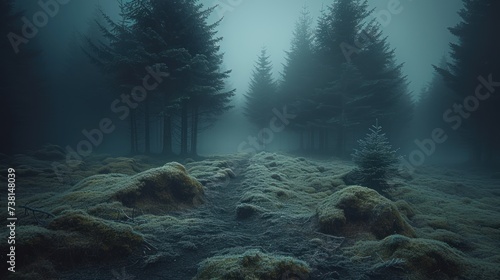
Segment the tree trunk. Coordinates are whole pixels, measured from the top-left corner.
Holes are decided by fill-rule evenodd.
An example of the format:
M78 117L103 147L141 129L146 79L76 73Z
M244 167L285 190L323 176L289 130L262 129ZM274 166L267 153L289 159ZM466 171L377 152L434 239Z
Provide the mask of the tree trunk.
M163 125L163 144L162 153L169 156L172 155L172 131L171 116L167 113L164 114Z
M315 140L314 136L315 132L313 127L311 127L310 130L310 140L309 147L311 152L313 152L315 147Z
M329 151L329 130L330 129L326 128L324 130L324 137L323 135L324 139L324 153L328 153Z
M146 99L144 103L145 105L145 110L144 114L145 114L144 119L144 123L145 129L144 127L145 138L144 136L145 142L145 154L150 154L150 112L149 103L147 99Z
M138 150L137 139L138 134L137 136L138 131L137 130L136 115L135 111L131 111L130 114L130 120L129 118L130 124L130 151L132 155L137 154Z
M193 108L192 116L191 133L191 147L190 151L192 155L193 156L197 156L197 149L198 129L198 124L199 118L198 113L198 109L197 105L194 105Z
M183 99L181 103L181 148L180 155L185 157L188 153L187 149L188 139L188 101L187 99Z
M344 155L344 143L345 129L343 125L340 125L338 128L337 141L337 146L336 148L338 157L342 158Z
M305 134L303 129L300 129L300 146L299 148L301 152L305 151L304 140L304 134Z

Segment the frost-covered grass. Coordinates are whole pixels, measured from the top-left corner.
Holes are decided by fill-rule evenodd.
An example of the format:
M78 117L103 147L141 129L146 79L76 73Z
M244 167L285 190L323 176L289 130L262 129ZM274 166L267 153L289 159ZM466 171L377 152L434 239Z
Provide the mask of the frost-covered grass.
M29 155L18 155L14 159L27 185L18 193L18 203L54 213L61 226L68 226L67 230L55 231L55 223L49 226L53 218L39 216L39 225L32 216L21 217L26 227L20 229L26 242L38 241L30 238L38 234L50 241L61 237L92 242L97 233L87 236L74 229L98 226L102 232L114 231L125 238L142 237L148 248L138 261L147 271L139 267L127 270L144 277L166 272L165 267L177 273L172 279L188 279L196 274L197 265L209 257L227 255L232 257L227 260L239 260L248 249L257 249L261 252L293 257L308 264L311 270L311 278L320 279L335 270L339 277L354 279L361 275L397 274L411 276L415 279L451 279L456 276L468 279L494 279L500 273L496 267L500 261L500 180L491 173L434 166L422 167L410 176L397 176L389 179L384 195L391 200L391 205L415 232L416 238L402 237L392 234L379 241L366 234L350 234L352 230L363 231L364 227L354 227L339 233L342 237L321 233L318 221L318 207L348 188L343 179L355 167L352 163L333 159L314 159L275 153L242 154L212 157L197 161L186 160L183 165L172 163L167 166L169 176L162 176L161 168L167 161L149 157L118 158L94 154L74 170L73 178L80 178L72 184L61 184L49 173L41 175L53 159L58 157L56 147L33 153ZM195 189L202 188L198 200L187 207L168 207L168 203L179 202L185 193L181 192L177 198L151 187L151 183L169 188L168 182L187 183L195 179L201 183ZM61 268L47 260L31 269L51 269L54 276ZM456 270L433 272L448 264L461 268ZM442 252L454 254L448 258ZM103 275L94 274L97 280ZM81 221L70 226L71 221ZM154 195L142 195L146 191Z

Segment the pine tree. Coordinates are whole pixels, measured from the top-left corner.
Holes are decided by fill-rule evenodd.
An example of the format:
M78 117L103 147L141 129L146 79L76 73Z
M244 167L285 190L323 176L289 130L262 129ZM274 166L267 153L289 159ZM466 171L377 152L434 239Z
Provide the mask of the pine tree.
M344 157L345 145L345 137L349 130L377 117L377 115L371 106L370 101L375 93L373 91L373 83L364 79L362 75L355 65L342 63L341 75L338 79L330 83L326 88L317 91L317 97L314 99L319 103L315 110L320 118L315 122L317 126L321 126L333 128L336 134L336 155L340 157Z
M365 139L358 140L359 145L359 149L355 149L352 155L354 163L358 166L358 173L360 177L360 180L364 186L379 190L383 189L386 185L385 179L388 177L389 173L395 170L395 166L400 161L396 155L397 151L393 150L381 128L378 124L372 126L369 133L366 135Z
M309 124L313 110L310 103L314 93L317 68L317 63L314 51L314 33L312 27L312 20L306 7L304 7L294 29L290 50L286 52L286 63L285 63L279 90L279 104L286 104L295 109L297 116L290 128L299 132L301 143L301 150L305 150L305 137Z
M0 127L3 136L0 140L0 154L13 154L23 149L30 148L43 144L46 140L45 132L47 131L46 122L47 114L44 114L49 105L48 99L44 93L45 85L37 71L37 58L39 54L39 47L36 38L24 38L21 31L23 24L21 20L23 13L14 11L14 0L0 1L0 33L3 37L0 41L0 73L2 73L2 81L0 85ZM35 134L38 137L30 137Z
M389 127L389 132L398 131L411 120L413 113L413 103L407 87L408 83L402 72L403 63L397 64L395 58L395 50L390 48L386 37L384 37L378 24L372 22L365 27L363 32L371 35L371 41L357 54L353 56L352 60L362 74L364 78L372 83L371 90L373 93L372 98L366 100L367 102L378 119L382 123Z
M486 87L486 81L491 80L497 82L500 78L500 57L498 53L500 46L500 39L499 35L500 19L498 15L500 11L500 1L492 0L463 0L465 6L459 13L462 19L455 27L449 28L450 32L458 38L458 42L451 44L451 55L452 60L447 67L436 67L437 71L442 75L449 86L456 94L458 102L457 106L461 106L468 118L457 118L455 114L450 113L447 118L453 129L461 132L464 139L468 139L470 148L473 152L471 160L477 163L491 164L495 156L500 157L500 128L496 122L490 120L499 119L500 96L492 91L491 85ZM482 100L477 99L479 104L476 110L469 111L464 106L464 101L469 99L478 94ZM476 91L479 86L483 86L480 91Z
M419 97L419 99L415 107L415 121L418 132L421 136L427 134L435 128L437 124L443 122L443 113L453 104L457 102L455 94L446 84L444 78L439 73L435 72L434 76L422 91ZM447 60L444 56L438 66L444 69L447 68Z
M320 121L336 133L336 155L343 156L345 149L343 144L348 133L355 133L355 127L366 127L371 120L378 118L387 126L391 126L392 132L411 119L412 105L411 98L407 90L407 82L401 71L402 65L395 65L394 50L391 50L378 25L370 17L371 13L366 0L336 0L323 14L318 23L316 34L316 45L318 60L322 62L319 73L318 90L315 100L317 107L324 108ZM362 45L358 44L361 36L364 36Z
M259 128L264 127L268 124L272 116L272 109L273 109L277 93L277 85L272 76L272 67L266 48L263 48L258 58L249 86L249 90L245 96L246 98L245 114L251 122L258 126Z
M165 155L171 153L175 127L174 116L180 116L180 151L183 156L191 153L196 156L197 137L201 121L213 121L215 116L228 109L229 102L235 90L225 90L224 81L231 71L221 71L222 55L219 51L219 42L223 39L216 36L216 28L221 21L210 24L206 21L216 7L206 9L196 0L163 1L159 0L138 0L122 4L122 23L116 23L108 19L109 28L102 27L104 33L111 42L109 45L102 46L91 42L94 58L108 70L118 76L119 84L130 87L130 81L139 81L140 75L144 76L145 67L155 65L170 76L151 93L162 96L163 104L161 112L155 112L149 100L144 101L143 107L146 153L149 149L150 115L161 115L163 127L152 127L163 131L163 146ZM132 120L131 127L135 124Z
M280 91L283 99L291 101L303 98L307 98L307 95L311 93L313 89L314 75L314 53L313 44L314 34L312 30L312 19L309 14L308 10L304 8L299 19L296 24L293 34L293 38L291 43L290 50L286 52L286 61L282 75L282 80L280 86Z

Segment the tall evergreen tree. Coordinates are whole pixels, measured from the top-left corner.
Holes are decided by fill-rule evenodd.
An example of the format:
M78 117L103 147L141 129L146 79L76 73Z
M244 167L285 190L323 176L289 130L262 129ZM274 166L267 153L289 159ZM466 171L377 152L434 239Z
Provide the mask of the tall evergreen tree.
M285 100L292 100L304 98L309 94L314 87L314 53L313 44L314 34L312 28L312 19L309 14L308 10L304 8L296 25L293 34L293 38L291 43L290 50L286 52L286 61L282 75L282 80L280 86L280 90L281 94Z
M345 63L341 65L341 76L337 79L329 84L326 88L316 91L317 95L315 99L318 104L315 110L317 119L315 121L316 126L325 128L327 132L329 128L334 130L336 135L335 148L336 155L340 157L345 156L346 149L345 144L346 135L351 128L365 123L373 119L377 118L377 115L370 105L370 99L372 99L375 93L373 89L374 82L364 79L361 73L355 65ZM324 150L326 147L319 147Z
M124 81L138 81L136 70L145 75L144 68L153 65L163 71L168 71L169 75L152 93L161 95L163 99L162 124L164 153L170 154L174 127L172 117L176 112L169 111L174 108L178 109L180 118L180 152L184 155L191 153L196 154L198 128L200 120L208 120L227 109L234 90L224 90L224 81L231 71L221 71L222 55L219 51L219 43L222 38L216 36L216 28L221 21L210 24L206 21L215 8L206 9L196 0L162 1L158 0L140 0L122 4L122 23L116 23L108 19L111 28L102 28L112 43L108 46L99 46L91 43L99 61L119 76L120 84L128 84ZM146 99L143 106L146 153L149 143L150 117L153 113L150 108L150 101Z
M500 96L494 92L499 90L495 83L500 80L500 39L499 35L500 27L500 2L495 0L463 0L464 7L459 13L462 19L460 23L448 30L458 38L458 43L451 43L451 55L452 61L448 64L448 68L435 67L460 100L453 112L448 112L445 117L445 121L449 122L454 130L459 130L465 138L469 140L470 146L473 151L472 160L478 163L490 163L494 160L494 156L499 156L500 148L500 129L494 120L499 118Z
M408 92L406 76L403 75L402 70L403 64L396 64L394 49L391 49L387 41L387 37L383 37L380 26L373 21L364 27L364 34L370 34L372 40L352 58L353 62L358 68L365 79L372 82L371 91L374 93L371 98L367 100L370 105L372 110L381 123L385 125L389 134L394 133L411 120L413 113L413 103L409 92Z
M286 59L279 90L279 104L283 104L294 107L297 117L291 125L291 128L299 132L301 146L301 150L305 150L306 134L310 128L309 121L311 117L310 114L314 111L310 107L312 98L316 85L316 77L317 63L314 51L314 34L312 26L312 19L306 7L304 7L293 31L293 38L291 42L290 50L286 52Z
M35 38L24 38L21 31L23 24L21 20L23 13L14 11L14 1L10 0L0 1L0 33L3 37L0 41L0 73L2 73L2 83L0 83L0 127L3 132L0 141L0 153L11 154L23 149L30 148L43 144L44 138L46 115L42 113L48 106L47 99L44 95L45 87L37 71L38 46ZM35 134L39 137L30 137Z
M371 14L366 0L336 0L320 18L316 32L316 48L318 57L321 62L318 78L317 105L330 110L323 110L324 114L321 119L324 124L327 120L332 125L328 126L336 132L337 155L343 155L345 151L344 145L347 127L356 125L360 128L367 127L376 117L386 126L392 126L394 131L398 122L409 121L411 116L412 102L407 90L407 82L401 71L402 65L395 65L394 51L390 49L386 40L382 35L380 28L374 21L369 19Z
M419 130L420 136L425 133L427 134L443 122L443 113L455 103L458 101L454 93L447 85L443 77L438 73L436 71L434 76L430 82L422 91L416 104L414 117L417 129ZM448 62L444 56L438 66L446 70Z
M249 90L245 96L246 98L245 114L251 122L259 127L263 127L267 126L269 121L272 116L272 109L274 109L277 92L277 84L272 75L272 67L266 48L263 48L258 58L249 86Z

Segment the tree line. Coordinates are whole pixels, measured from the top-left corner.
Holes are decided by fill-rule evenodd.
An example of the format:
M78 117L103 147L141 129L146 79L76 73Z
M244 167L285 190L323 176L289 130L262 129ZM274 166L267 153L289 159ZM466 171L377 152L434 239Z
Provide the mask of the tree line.
M230 70L223 70L221 66L223 57L219 50L222 38L217 36L217 28L221 20L208 24L208 18L216 7L205 8L195 0L172 1L150 0L120 2L120 18L117 22L100 10L100 19L97 23L105 39L98 41L87 38L84 49L93 62L100 66L112 79L118 95L124 92L131 92L135 86L140 85L147 67L152 67L169 75L130 113L129 120L131 154L151 152L152 137L161 139L162 155L172 155L177 149L181 156L197 155L198 132L213 124L216 118L230 107L229 103L234 93L235 89L226 89L225 79L229 76Z
M354 137L377 121L391 133L396 133L412 116L413 104L407 88L407 81L401 70L402 64L396 64L394 53L382 33L380 25L375 21L366 1L338 0L323 11L313 28L313 20L305 7L296 24L290 48L286 53L286 60L280 80L274 80L272 76L272 67L264 48L259 57L246 98L245 114L257 127L270 118L272 108L287 105L297 116L289 126L296 133L301 151L333 154L340 157L346 156L350 150L348 144L353 142ZM363 44L358 43L365 38ZM365 40L369 34L369 41Z

